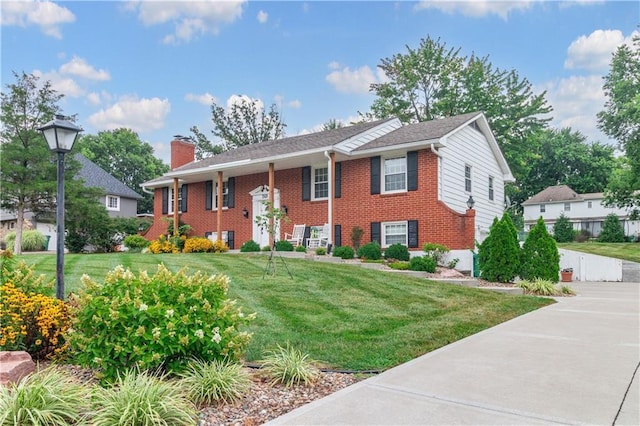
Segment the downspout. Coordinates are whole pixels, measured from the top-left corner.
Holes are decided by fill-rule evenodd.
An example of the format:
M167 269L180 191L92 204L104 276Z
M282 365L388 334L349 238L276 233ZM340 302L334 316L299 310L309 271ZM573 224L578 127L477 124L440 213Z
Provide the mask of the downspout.
M327 222L330 230L329 235L329 239L328 243L333 245L333 233L334 229L333 222L333 189L334 181L333 183L334 168L334 162L332 156L325 149L324 154L328 161L328 220Z

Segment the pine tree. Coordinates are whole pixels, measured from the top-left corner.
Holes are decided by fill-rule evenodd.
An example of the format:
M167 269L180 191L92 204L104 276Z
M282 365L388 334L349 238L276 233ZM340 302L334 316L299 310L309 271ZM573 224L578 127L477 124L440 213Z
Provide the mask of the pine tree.
M522 279L529 280L539 279L548 280L555 282L559 282L559 262L560 258L555 240L550 235L547 231L544 221L541 216L535 226L531 229L523 246L521 256L522 264L521 262L520 276Z
M520 251L517 239L517 232L509 215L505 213L500 221L495 220L490 230L490 235L483 243L480 250L482 262L481 271L481 278L491 281L498 282L511 282L518 274L520 260L519 251Z
M604 223L602 231L598 239L599 242L624 242L625 238L623 229L616 214L612 213L606 216Z
M553 229L553 238L559 243L568 242L572 242L575 237L575 232L571 223L567 217L562 213L555 223Z

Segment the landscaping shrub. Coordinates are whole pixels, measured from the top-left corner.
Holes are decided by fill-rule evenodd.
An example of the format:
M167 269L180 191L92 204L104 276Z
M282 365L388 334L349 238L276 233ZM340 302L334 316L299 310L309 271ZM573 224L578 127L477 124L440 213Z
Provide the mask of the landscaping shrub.
M388 264L388 265L391 269L398 270L409 270L410 265L408 261L396 261Z
M194 360L188 364L187 368L184 372L180 373L181 383L191 401L199 405L211 405L219 401L232 402L240 398L250 390L252 382L250 376L241 364L215 360L209 362L205 362L198 360Z
M363 234L364 236L364 231L361 227L357 226L352 227L351 236L351 240L355 251L358 251Z
M524 280L517 283L517 287L522 288L526 294L538 295L543 296L550 296L569 295L573 294L573 290L566 286L563 286L561 290L557 290L555 282L548 280L540 279L536 279L531 281L528 280Z
M316 256L317 255L326 255L326 248L323 247L319 247L315 249Z
M553 237L555 241L559 243L572 242L576 236L576 232L574 231L573 226L568 218L562 213L559 217L554 224L553 229Z
M618 216L614 213L610 213L612 214L607 215L604 222L602 230L598 239L599 242L611 242L609 243L625 242L625 238L624 233L622 226L619 221Z
M262 247L261 251L266 252L267 252L271 251L271 247L268 245L266 245Z
M282 384L286 387L290 387L296 384L302 384L306 385L315 382L319 376L319 370L313 366L313 361L308 358L308 354L303 354L302 352L291 347L288 343L285 348L279 345L275 350L269 351L265 357L261 362L263 370L271 379L271 384Z
M280 240L275 243L275 247L276 251L293 251L294 249L293 245L288 241L284 240Z
M521 254L521 262L520 276L523 280L527 280L531 281L537 279L549 280L554 283L559 282L559 262L560 258L555 240L548 234L544 220L540 217L535 226L531 229L523 246Z
M358 249L357 253L358 257L367 260L380 260L382 257L382 253L380 245L376 242L369 242Z
M215 253L223 253L228 251L229 247L224 241L220 240L217 240L213 242L213 246L212 251Z
M23 230L22 235L22 244L21 246L23 251L41 251L43 248L47 238L43 235L40 231L36 230ZM14 248L16 235L15 231L10 231L5 237L5 242L8 249L13 250Z
M89 390L78 382L75 377L54 367L50 367L33 373L22 379L19 383L8 386L0 386L0 425L32 425L63 426L80 423L83 419L83 413L87 412L89 407Z
M202 237L190 237L185 240L183 252L186 253L200 253L213 251L214 243L210 239Z
M305 246L301 245L299 245L295 247L295 251L298 252L306 253L307 250Z
M479 247L479 251L480 269L481 273L480 277L488 281L497 282L512 282L518 274L520 267L520 247L517 238L517 232L514 227L509 215L505 212L501 220L495 221L490 228L489 235Z
M94 412L90 420L90 425L101 426L126 425L168 425L183 426L197 425L197 412L193 403L187 399L182 389L174 383L167 381L164 376L159 376L144 372L137 373L132 369L119 376L113 387L108 389L98 388L94 393L93 400Z
M432 273L436 271L437 266L436 262L432 257L426 256L417 256L411 258L409 262L409 270L416 271L420 271Z
M253 240L249 240L242 245L240 249L240 252L259 252L261 249L258 243L257 243Z
M124 246L128 248L130 252L139 252L143 249L149 246L150 242L142 236L138 235L129 235L124 238L123 242Z
M137 276L120 266L108 273L103 283L97 283L84 274L82 281L85 287L77 300L76 317L73 324L74 332L68 334L77 363L97 369L103 382L113 381L120 372L136 367L142 370L162 367L169 371L178 371L194 358L210 361L216 359L237 360L242 354L251 336L239 329L254 318L255 314L245 316L235 302L227 298L229 278L223 275L212 276L197 272L188 276L184 269L174 274L159 264L157 272L150 277L145 270Z
M178 237L167 238L163 235L160 235L157 239L151 242L148 247L150 252L155 254L162 253L179 253L181 249L175 243L175 241L181 239Z
M436 265L444 266L444 258L450 250L447 246L441 244L433 243L425 243L423 246L423 251L425 252L426 256L431 258L435 261Z
M409 251L407 247L399 243L390 246L385 249L384 256L385 259L393 259L403 261L407 261L410 259L410 255Z
M333 251L333 256L335 257L339 257L346 260L353 259L355 254L354 249L349 246L338 246L340 247L336 247Z

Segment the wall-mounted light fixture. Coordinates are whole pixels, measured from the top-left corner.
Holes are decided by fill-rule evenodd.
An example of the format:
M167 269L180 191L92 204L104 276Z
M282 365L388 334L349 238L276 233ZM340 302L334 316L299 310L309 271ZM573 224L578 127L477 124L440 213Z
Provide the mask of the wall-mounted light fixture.
M466 203L469 210L473 209L474 205L475 205L475 201L471 195L470 195Z
M287 213L288 215L288 207L285 205L282 206L282 210L286 216Z
M246 207L242 209L242 214L244 218L248 218L249 214L249 213Z

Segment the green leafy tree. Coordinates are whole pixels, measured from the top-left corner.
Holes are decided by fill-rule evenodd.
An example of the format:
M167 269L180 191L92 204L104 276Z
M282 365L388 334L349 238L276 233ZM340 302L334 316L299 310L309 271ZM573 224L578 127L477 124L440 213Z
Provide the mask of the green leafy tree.
M557 283L559 280L559 263L560 257L555 240L548 233L544 220L540 217L535 225L529 233L521 251L521 261L520 277L524 280L533 280L537 279L548 280Z
M88 249L100 252L112 252L113 244L112 239L114 232L106 207L98 201L102 191L96 188L76 187L67 190L69 194L65 202L65 229L66 233L65 246L71 253L80 253Z
M213 102L211 108L213 127L212 134L221 141L222 145L212 143L195 125L191 129L196 141L196 158L201 159L228 150L251 144L283 138L286 125L282 120L275 104L271 105L268 111L264 109L259 101L242 98L239 102L234 102L227 110Z
M322 129L323 131L336 129L344 127L344 124L340 121L336 119L331 119L329 120L323 124Z
M633 209L634 217L640 217L640 125L640 65L640 36L636 35L633 40L633 46L622 45L616 50L611 61L609 74L604 77L603 89L607 98L604 110L598 113L598 127L606 134L616 140L626 156L626 166L618 174L612 185L608 188L606 200L609 204L620 207Z
M169 171L169 167L153 155L153 147L147 142L141 141L137 133L129 129L120 128L115 130L100 132L96 135L88 135L81 137L77 143L79 151L87 158L95 163L131 189L141 194L145 198L138 202L138 213L149 213L153 211L153 195L141 191L140 186L143 182L153 179Z
M505 212L501 220L495 220L490 229L490 234L480 247L479 261L480 261L481 278L489 281L498 282L511 282L518 274L520 263L520 248L517 239L517 232L509 215Z
M599 242L612 242L610 243L624 242L625 240L624 231L616 214L612 213L605 218L602 230L598 239Z
M557 243L572 242L574 239L576 234L570 221L568 217L566 217L563 212L554 224L553 229L553 237Z
M15 213L17 217L16 240L14 250L16 254L21 254L22 232L25 212L37 213L51 211L55 208L56 180L56 164L44 138L37 129L42 125L51 120L59 110L58 103L63 96L52 89L49 80L41 83L36 75L23 73L19 74L14 72L15 82L7 85L6 90L1 93L0 132L0 145L2 152L0 156L0 206L7 211ZM72 181L73 173L66 173L67 182ZM74 162L69 159L65 162L67 167Z

